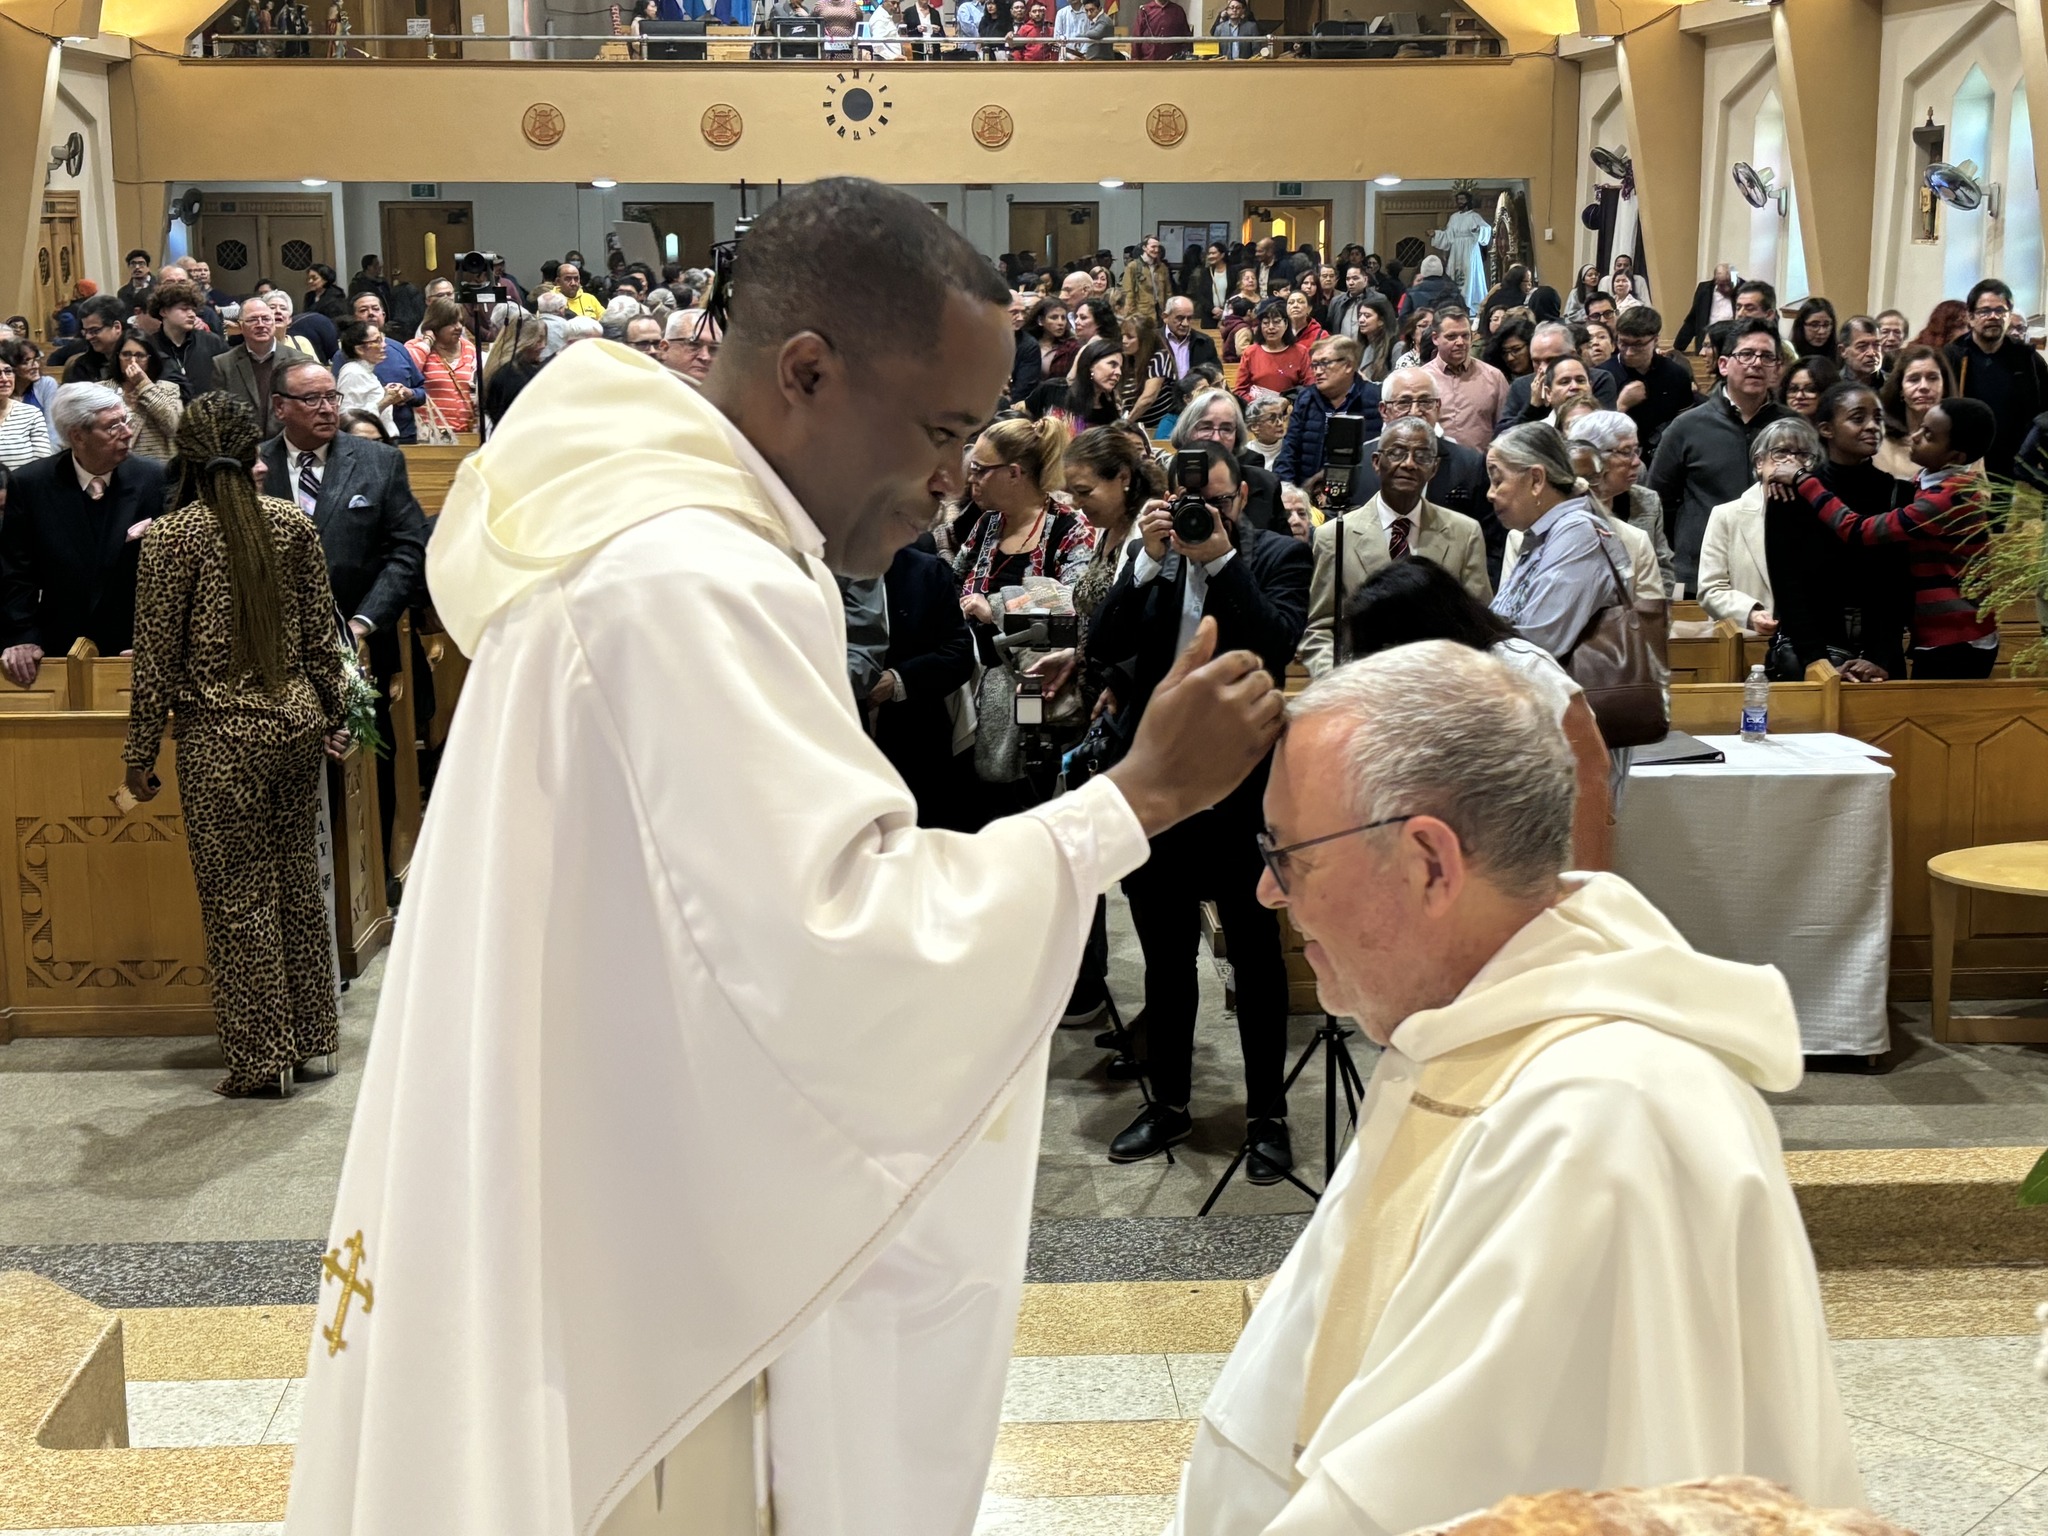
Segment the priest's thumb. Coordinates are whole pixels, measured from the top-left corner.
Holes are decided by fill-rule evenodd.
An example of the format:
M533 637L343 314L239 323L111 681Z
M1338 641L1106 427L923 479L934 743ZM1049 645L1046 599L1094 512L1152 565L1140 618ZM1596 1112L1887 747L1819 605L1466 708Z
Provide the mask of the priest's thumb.
M1169 672L1158 686L1161 691L1174 687L1211 660L1215 653L1218 634L1217 621L1212 617L1203 617L1188 646L1181 652Z

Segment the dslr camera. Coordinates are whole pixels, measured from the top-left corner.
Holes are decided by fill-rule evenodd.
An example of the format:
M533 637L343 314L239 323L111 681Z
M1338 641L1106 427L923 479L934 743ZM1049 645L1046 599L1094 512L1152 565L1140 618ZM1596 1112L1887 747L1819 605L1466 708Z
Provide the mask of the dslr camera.
M1174 535L1183 545L1192 546L1200 544L1212 537L1216 529L1216 513L1204 498L1209 472L1209 459L1204 451L1197 449L1182 449L1175 453L1173 464L1173 483L1176 494L1169 508Z
M495 281L495 255L482 251L457 252L454 258L457 299L462 304L472 306L481 305L492 306L505 301L507 294Z

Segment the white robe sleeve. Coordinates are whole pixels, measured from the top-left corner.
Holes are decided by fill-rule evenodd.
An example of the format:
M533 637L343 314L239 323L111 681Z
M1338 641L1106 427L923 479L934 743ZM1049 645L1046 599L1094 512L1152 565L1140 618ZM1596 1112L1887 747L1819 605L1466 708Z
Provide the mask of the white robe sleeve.
M1551 1049L1479 1124L1422 1236L1414 1263L1392 1297L1358 1377L1340 1397L1304 1456L1309 1476L1268 1535L1399 1532L1489 1506L1508 1494L1668 1482L1735 1471L1776 1479L1821 1507L1860 1505L1864 1499L1836 1393L1813 1264L1767 1110L1730 1075L1724 1093L1698 1093L1699 1069L1670 1055L1698 1048L1626 1024L1588 1031ZM1694 1084L1693 1093L1662 1096L1600 1073L1600 1052L1641 1050L1647 1073Z

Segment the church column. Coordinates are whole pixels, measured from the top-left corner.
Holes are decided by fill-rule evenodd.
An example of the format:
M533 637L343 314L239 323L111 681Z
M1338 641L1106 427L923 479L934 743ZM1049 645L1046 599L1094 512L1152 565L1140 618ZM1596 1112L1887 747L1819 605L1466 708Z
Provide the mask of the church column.
M1830 297L1843 317L1864 309L1869 301L1872 218L1869 188L1873 185L1880 88L1881 10L1876 0L1799 0L1799 4L1771 6L1772 31L1798 224L1810 292ZM2034 8L2037 28L2039 0L2019 0L2018 11ZM1806 295L1781 295L1788 304Z
M36 303L35 257L41 228L43 187L55 116L61 49L53 40L0 16L0 209L15 208L15 237L0 237L0 298L9 313L33 314Z
M1698 38L1680 29L1680 9L1674 8L1616 40L1616 55L1637 199L1653 300L1666 319L1666 333L1674 331L1698 277L1700 226L1699 196L1704 145L1704 48Z
M2048 13L2048 0L2015 0L2014 9L2019 33L2024 79L2030 111L2030 127L2038 179L2040 167L2048 166ZM2034 109L2035 103L2045 104L2039 109Z

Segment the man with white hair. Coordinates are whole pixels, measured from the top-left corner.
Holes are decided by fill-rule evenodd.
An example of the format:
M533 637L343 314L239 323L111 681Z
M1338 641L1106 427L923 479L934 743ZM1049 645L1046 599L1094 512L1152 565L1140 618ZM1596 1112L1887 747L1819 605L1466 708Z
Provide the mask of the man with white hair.
M1490 655L1444 640L1386 651L1328 674L1293 701L1266 795L1261 900L1285 910L1304 937L1322 1003L1382 1046L1353 1146L1248 1326L1201 1414L1172 1529L1179 1536L1379 1536L1445 1521L1511 1494L1745 1474L1776 1480L1817 1506L1864 1502L1836 1388L1814 1265L1763 1090L1786 1091L1801 1079L1801 1045L1789 991L1777 971L1699 955L1641 895L1614 874L1567 874L1574 810L1574 764L1553 705Z
M133 436L122 394L105 383L73 383L58 389L50 412L63 450L14 470L0 533L0 672L19 687L32 685L44 656L63 657L80 636L91 639L103 655L119 655L131 649L140 540L151 519L162 509L165 477L160 461L130 454Z
M602 338L604 327L601 321L576 314L566 321L564 327L564 348L581 341Z
M672 371L693 383L701 383L709 374L719 352L722 334L716 322L703 310L681 310L670 316L658 355L660 361Z
M536 301L536 311L546 332L547 340L542 352L543 360L556 356L566 342L567 299L558 291L551 290L539 294Z

